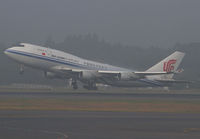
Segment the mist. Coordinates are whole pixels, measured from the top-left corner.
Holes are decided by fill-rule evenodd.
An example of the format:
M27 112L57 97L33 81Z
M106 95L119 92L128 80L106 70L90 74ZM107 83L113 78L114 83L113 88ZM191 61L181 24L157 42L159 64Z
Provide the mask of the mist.
M19 66L4 55L3 51L18 42L24 42L36 44L61 50L77 55L81 57L106 63L124 67L135 70L145 70L176 50L187 53L181 66L185 71L180 75L176 75L180 79L184 79L200 81L199 63L200 43L199 39L200 33L200 1L192 0L139 0L100 0L56 0L36 0L32 1L28 0L7 0L5 1L0 1L0 17L1 21L0 28L0 49L1 75L0 84L8 84L18 82L34 83L65 84L63 81L48 80L44 79L43 72L27 68L23 76L18 75Z
M156 46L159 47L170 47L177 43L199 42L200 28L199 29L200 20L200 1L192 0L166 0L168 1L160 0L100 0L102 1L94 0L56 0L58 1L50 0L33 0L35 1L27 0L8 0L0 2L0 17L1 21L0 28L0 41L10 44L17 42L27 42L39 44L42 44L49 34L58 42L62 41L67 35L83 35L89 33L95 33L112 43L122 43L126 45L136 45L142 47Z

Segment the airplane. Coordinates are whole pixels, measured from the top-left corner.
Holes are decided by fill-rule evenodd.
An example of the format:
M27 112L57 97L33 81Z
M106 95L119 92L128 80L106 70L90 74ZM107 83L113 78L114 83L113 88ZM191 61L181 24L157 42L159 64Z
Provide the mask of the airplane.
M155 65L151 67L145 71L136 71L111 65L93 61L84 59L74 55L61 51L53 49L31 44L27 43L21 43L19 44L7 49L4 52L6 55L21 65L20 68L20 73L24 73L24 66L30 67L44 71L44 76L48 78L53 78L64 79L68 80L71 79L71 85L74 89L78 89L78 81L82 83L84 88L91 90L96 90L97 88L96 84L99 83L106 85L121 87L163 87L168 86L175 83L181 83L186 81L172 79L174 74L182 72L182 70L178 70L178 66L179 66L182 60L186 53L176 51Z

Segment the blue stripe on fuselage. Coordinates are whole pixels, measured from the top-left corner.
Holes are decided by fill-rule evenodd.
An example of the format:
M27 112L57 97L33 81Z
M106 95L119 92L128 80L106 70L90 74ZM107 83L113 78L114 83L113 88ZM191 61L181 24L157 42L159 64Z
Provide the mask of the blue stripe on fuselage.
M13 50L6 50L6 52L8 52L20 55L31 57L35 58L49 61L59 63L60 64L64 64L70 66L79 67L77 68L89 69L83 65L77 64L78 63L73 63L68 61L64 61L59 59L52 58L47 56L43 56L36 54L25 52Z

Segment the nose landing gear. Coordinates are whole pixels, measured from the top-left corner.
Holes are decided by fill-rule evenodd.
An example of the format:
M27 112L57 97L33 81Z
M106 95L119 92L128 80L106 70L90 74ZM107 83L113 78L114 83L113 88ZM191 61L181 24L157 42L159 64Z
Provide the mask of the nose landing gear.
M19 73L21 76L24 72L24 65L21 64L20 67Z

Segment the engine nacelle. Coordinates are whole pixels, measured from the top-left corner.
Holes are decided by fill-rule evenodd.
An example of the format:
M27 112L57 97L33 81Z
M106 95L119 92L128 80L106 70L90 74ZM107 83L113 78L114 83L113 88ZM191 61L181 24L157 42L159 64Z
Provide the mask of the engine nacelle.
M49 79L60 79L61 77L56 74L52 72L44 72L44 76Z
M121 72L119 76L121 77L118 79L125 80L132 80L140 78L137 76L139 75L134 74L136 73L130 72L122 72L122 74Z
M94 78L98 77L98 72L96 71L82 71L81 75L80 73L80 78L85 79L96 79Z

